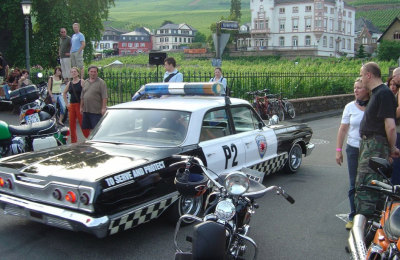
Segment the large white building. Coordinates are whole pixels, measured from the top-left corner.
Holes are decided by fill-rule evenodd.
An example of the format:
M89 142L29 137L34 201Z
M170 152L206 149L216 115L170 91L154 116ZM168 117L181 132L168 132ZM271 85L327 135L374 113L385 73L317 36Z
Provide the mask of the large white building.
M154 39L153 45L153 49L156 50L166 51L179 49L181 45L190 45L193 41L195 36L196 30L189 25L184 23L180 24L170 24L168 23L157 29Z
M291 55L330 56L338 57L343 55L354 56L354 50L355 34L354 30L355 24L355 8L348 5L342 0L250 0L251 20L250 33L250 37L246 36L237 38L237 49L242 50L257 51L262 50Z

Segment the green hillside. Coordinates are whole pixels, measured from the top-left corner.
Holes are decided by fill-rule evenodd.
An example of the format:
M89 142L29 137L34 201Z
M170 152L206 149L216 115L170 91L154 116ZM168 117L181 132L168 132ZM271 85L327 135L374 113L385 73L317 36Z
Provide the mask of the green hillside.
M231 0L115 0L116 6L110 9L109 20L114 27L127 30L132 30L138 26L145 26L151 29L157 29L165 20L169 20L175 23L187 23L206 35L210 34L209 26L223 17L229 17ZM400 16L400 0L348 0L347 3L357 8L356 18L363 17L369 20L384 32L386 28L396 16ZM245 23L250 21L250 0L242 0L242 16L241 23Z
M229 16L230 8L230 0L143 0L115 0L116 6L110 9L109 20L112 26L117 28L129 30L137 26L145 26L151 29L157 29L165 20L169 20L175 23L187 23L199 31L207 35L210 34L209 26L223 17ZM249 0L242 0L242 21L250 21Z

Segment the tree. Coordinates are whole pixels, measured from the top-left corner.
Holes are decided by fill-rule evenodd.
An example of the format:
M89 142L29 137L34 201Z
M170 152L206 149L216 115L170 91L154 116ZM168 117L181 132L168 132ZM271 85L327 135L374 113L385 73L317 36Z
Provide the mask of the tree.
M357 53L356 57L359 58L364 58L366 57L366 53L365 53L363 44L361 44Z
M84 52L85 61L89 63L92 59L93 48L91 41L100 39L103 26L102 21L108 17L108 10L114 4L114 0L34 0L32 4L32 11L31 15L35 22L32 29L30 43L31 65L41 64L44 67L54 67L56 64L56 59L58 55L58 50L59 28L66 27L68 35L73 35L72 25L75 21L80 24L81 31L85 36L86 46ZM25 50L24 46L25 42L24 31L24 19L22 13L20 0L3 0L0 9L0 15L3 21L7 21L6 26L0 25L0 36L4 33L9 40L4 52L7 59L11 65L20 66L24 66ZM0 44L0 51L4 47Z
M0 15L1 19L0 26L0 50L3 54L10 66L18 65L19 66L24 66L25 62L25 35L24 18L22 12L21 5L21 1L17 0L2 0L0 7Z
M232 20L240 21L241 15L241 0L231 0L230 17L231 21Z
M175 23L169 20L164 20L164 21L161 25L161 27L167 24L173 24Z
M378 49L378 55L377 55L379 60L383 60L388 61L392 60L397 61L398 57L399 59L400 49L400 42L396 41L389 41L383 40L385 41L380 42Z
M206 42L206 38L205 34L204 34L200 32L196 32L193 42L205 43Z

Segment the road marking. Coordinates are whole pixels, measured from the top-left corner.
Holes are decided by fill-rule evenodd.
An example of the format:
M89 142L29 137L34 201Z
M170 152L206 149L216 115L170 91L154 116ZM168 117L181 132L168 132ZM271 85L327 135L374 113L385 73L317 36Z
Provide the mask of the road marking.
M349 215L348 213L346 214L336 214L336 218L337 217L346 223L349 222Z

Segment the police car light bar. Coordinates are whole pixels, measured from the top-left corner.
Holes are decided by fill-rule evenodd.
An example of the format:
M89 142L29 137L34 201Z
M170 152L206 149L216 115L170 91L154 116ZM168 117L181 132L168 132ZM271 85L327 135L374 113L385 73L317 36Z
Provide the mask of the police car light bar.
M197 82L195 83L150 83L143 86L140 89L133 97L132 100L137 100L141 96L146 94L157 95L197 95L216 96L220 95L223 89L223 85L220 83L201 83Z

